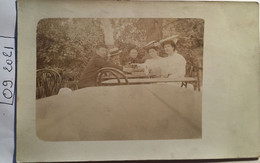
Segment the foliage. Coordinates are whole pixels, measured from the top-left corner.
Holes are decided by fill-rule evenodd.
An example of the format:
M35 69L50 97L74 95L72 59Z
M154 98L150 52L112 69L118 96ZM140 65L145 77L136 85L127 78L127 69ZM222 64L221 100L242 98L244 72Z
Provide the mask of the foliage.
M145 52L142 47L147 43L146 40L146 35L147 35L146 31L142 29L138 29L138 20L140 19L122 18L118 19L113 19L111 20L112 26L114 29L113 36L115 41L114 43L115 47L117 47L123 51L122 55L120 60L127 60L129 51L130 51L132 47L135 47L138 51L138 59L140 59L144 57L145 56Z
M100 42L104 42L104 37L102 29L99 26L99 22L92 19L43 19L38 23L37 30L37 69L46 68L58 69L60 73L70 73L77 79L80 71L93 55L94 51L94 47Z

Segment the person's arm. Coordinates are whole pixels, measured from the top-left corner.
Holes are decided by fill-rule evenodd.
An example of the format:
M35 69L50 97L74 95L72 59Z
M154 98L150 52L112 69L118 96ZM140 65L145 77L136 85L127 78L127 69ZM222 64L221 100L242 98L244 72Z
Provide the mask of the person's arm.
M115 64L114 63L110 61L106 61L105 59L101 58L97 58L95 61L96 66L101 68L106 67L111 67L116 68L122 71L123 69L123 67Z
M140 64L138 63L131 64L136 67L133 69L136 71L143 71L145 68L145 64L144 63Z
M106 60L102 58L98 58L96 61L96 66L101 68L106 67L111 67L116 68L122 71L129 73L133 71L132 68L125 68L121 66L117 65L110 61L106 61Z

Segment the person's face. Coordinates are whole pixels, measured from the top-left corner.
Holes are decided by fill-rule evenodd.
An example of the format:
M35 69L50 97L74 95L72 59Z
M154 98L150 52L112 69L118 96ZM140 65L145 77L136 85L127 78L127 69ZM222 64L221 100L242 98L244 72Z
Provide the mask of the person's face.
M107 55L107 49L102 47L98 49L97 48L96 52L99 56L104 57L108 56Z
M174 52L174 48L171 46L173 45L167 44L165 46L164 44L164 49L165 51L168 55L173 53Z
M159 57L158 56L158 52L154 49L149 49L149 51L148 51L150 56L153 58Z
M130 57L134 59L137 58L138 53L136 49L131 49L129 55Z

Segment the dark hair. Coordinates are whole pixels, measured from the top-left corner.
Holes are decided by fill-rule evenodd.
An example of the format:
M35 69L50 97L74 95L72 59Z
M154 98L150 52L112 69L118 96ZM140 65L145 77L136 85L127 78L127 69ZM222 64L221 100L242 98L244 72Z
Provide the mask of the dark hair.
M108 49L108 47L104 44L99 44L94 48L97 49L104 48Z
M176 49L176 45L173 40L166 40L168 41L164 41L162 44L163 47L168 44L170 44L174 49L175 50Z

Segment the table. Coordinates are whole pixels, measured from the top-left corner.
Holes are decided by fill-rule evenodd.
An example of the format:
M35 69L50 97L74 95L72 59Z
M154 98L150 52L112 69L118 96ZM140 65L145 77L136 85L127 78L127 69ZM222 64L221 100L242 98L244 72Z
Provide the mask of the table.
M142 72L133 72L129 74L125 74L125 77L122 75L117 76L117 77L113 75L111 76L103 76L99 83L98 81L98 86L104 86L109 85L109 86L113 85L117 85L136 84L143 84L162 83L167 83L171 82L172 83L181 82L181 87L183 87L187 88L188 84L189 83L193 85L194 90L196 90L200 91L200 82L198 79L191 77L173 78L168 78L160 77L150 76L141 71ZM128 81L127 83L126 79L127 77Z
M137 78L148 78L150 77L143 72L133 72L131 73L125 73L125 75L128 79ZM107 80L108 79L115 79L115 76L104 76L103 79ZM122 76L119 76L119 78L122 78Z
M194 87L195 91L197 87L200 92L200 89L198 81L194 78L189 77L177 78L137 78L131 77L133 78L128 78L128 84L132 85L135 84L144 84L161 83L166 83L181 82L183 87L184 86L187 87L187 83L189 83L194 82L196 87ZM104 81L103 80L102 85L117 85L119 84L117 79L108 79ZM125 79L120 79L120 84L126 84L125 81Z
M144 84L159 83L176 82L186 82L184 81L190 82L195 81L193 82L197 81L193 78L130 78L129 80L128 78L129 84ZM102 84L116 84L118 83L117 79L110 79L103 81ZM123 83L126 81L124 79L120 79L120 82Z
M202 105L201 96L201 92L194 91L187 89L181 88L166 84L145 84L141 85L122 85L115 87L90 87L74 91L66 95L57 95L37 100L36 103L36 127L37 135L40 139L48 141L77 141L82 140L86 141L109 140L146 140L169 139L184 139L201 138L202 134L201 114Z

